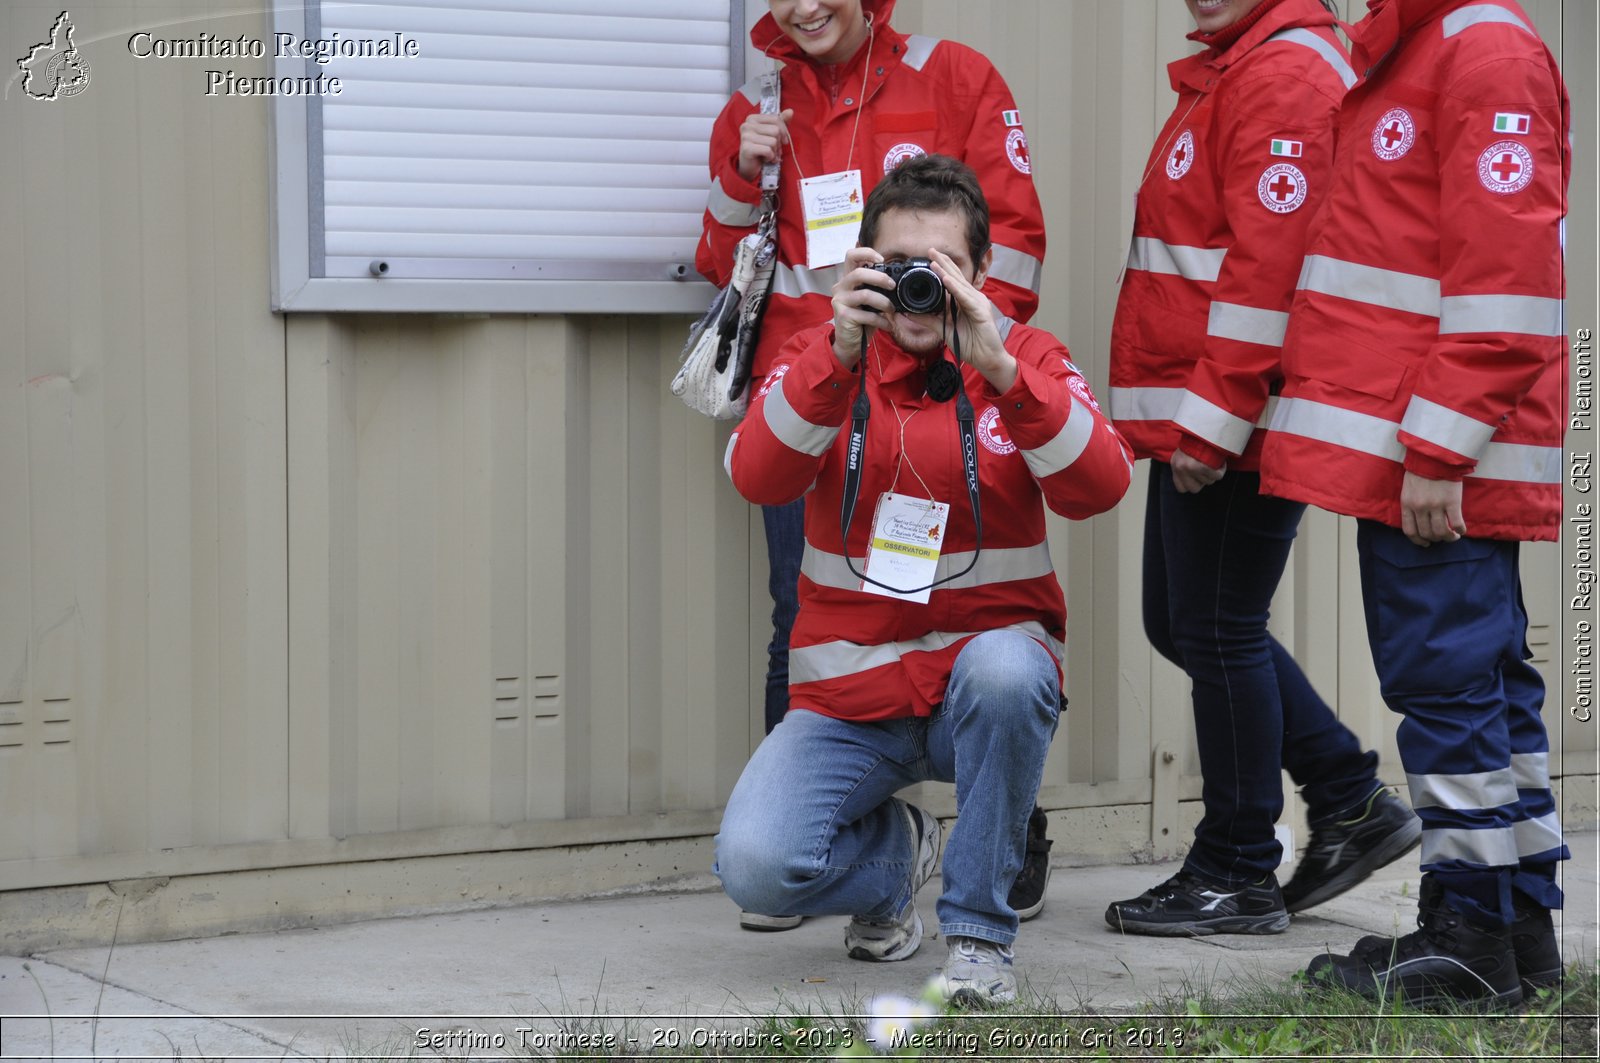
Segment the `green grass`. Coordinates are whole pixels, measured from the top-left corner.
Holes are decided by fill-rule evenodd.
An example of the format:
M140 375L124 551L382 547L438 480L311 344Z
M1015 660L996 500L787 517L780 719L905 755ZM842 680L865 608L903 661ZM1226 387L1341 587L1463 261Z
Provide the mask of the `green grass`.
M763 1059L906 1058L947 1061L1036 1061L1126 1059L1362 1060L1515 1061L1598 1058L1597 1024L1600 1020L1600 971L1572 969L1561 993L1545 992L1512 1013L1484 1013L1467 1009L1423 1012L1390 1004L1377 1005L1351 994L1308 990L1298 981L1185 985L1136 1013L1104 1013L1081 1003L1034 997L1001 1011L949 1014L916 1031L920 1044L882 1055L865 1043L864 1001L845 1002L838 1013L799 1010L705 1024L591 1014L530 1018L529 1026L595 1043L610 1035L619 1050L506 1050L468 1055L422 1050L398 1042L347 1048L340 1058L374 1063L402 1059L439 1061L621 1059L650 1061ZM722 1045L705 1030L724 1030ZM676 1040L662 1036L668 1028L678 1031Z
M1589 969L1570 972L1563 992L1545 993L1513 1013L1489 1014L1468 1010L1422 1012L1389 1004L1380 1006L1349 994L1306 991L1297 981L1183 988L1136 1014L1106 1014L1075 1004L1037 998L998 1012L949 1015L920 1030L921 1049L909 1046L899 1054L932 1060L1052 1060L1224 1058L1266 1060L1310 1059L1506 1061L1597 1058L1596 1023L1600 1005L1600 973ZM782 1038L784 1047L759 1052L695 1050L685 1042L677 1051L638 1054L648 1059L832 1058L836 1052L815 1045L840 1047L847 1038L860 1058L878 1057L863 1041L862 1019L807 1013L752 1018L747 1028Z

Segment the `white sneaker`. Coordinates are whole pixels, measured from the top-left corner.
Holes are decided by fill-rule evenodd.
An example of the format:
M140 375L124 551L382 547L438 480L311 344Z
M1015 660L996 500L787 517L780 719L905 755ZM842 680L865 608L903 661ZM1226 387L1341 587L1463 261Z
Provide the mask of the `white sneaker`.
M961 936L948 938L948 955L942 974L942 987L945 998L954 1006L968 1008L983 1008L1014 1002L1017 997L1012 948L984 940Z
M783 916L768 915L747 911L741 911L739 922L742 929L761 932L773 932L784 931L796 928L803 922L804 917L799 915Z
M937 868L942 830L936 817L922 809L904 802L898 802L907 818L908 829L917 841L917 851L912 870L911 896L899 916L881 920L873 920L857 917L852 919L846 930L845 941L848 953L852 958L872 962L894 962L909 958L920 948L923 926L915 906L915 894L930 879Z

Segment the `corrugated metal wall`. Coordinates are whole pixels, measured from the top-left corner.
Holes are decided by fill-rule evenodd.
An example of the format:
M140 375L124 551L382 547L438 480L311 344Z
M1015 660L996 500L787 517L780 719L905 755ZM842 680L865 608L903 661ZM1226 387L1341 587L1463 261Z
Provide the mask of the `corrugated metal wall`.
M0 425L0 892L144 878L627 841L687 839L671 858L608 871L603 886L705 870L704 840L759 731L767 603L761 526L720 472L727 429L693 417L665 390L685 322L643 317L275 316L268 311L268 107L201 96L202 62L139 63L126 52L127 32L169 22L228 36L267 32L257 4L177 0L73 7L94 82L79 98L45 104L9 91L0 111ZM1176 0L901 0L900 28L962 39L994 57L1022 104L1051 237L1041 324L1063 336L1099 386L1138 170L1170 100L1162 65L1182 52L1189 18ZM1051 533L1070 598L1070 714L1049 763L1043 803L1059 810L1057 854L1089 860L1172 848L1193 820L1198 787L1185 682L1145 645L1138 610L1142 489L1111 514ZM1306 520L1275 623L1345 718L1392 756L1392 721L1377 699L1364 641L1349 524L1318 513ZM1594 322L1594 5L1545 0L1528 5L1553 45L1583 58L1567 63L1579 140L1571 241L1573 322ZM1558 555L1542 547L1526 553L1530 601L1547 658L1559 648ZM60 8L16 0L0 9L0 40L25 46L45 33ZM1566 772L1596 773L1594 725L1566 724ZM317 897L272 897L281 919L319 910ZM935 805L952 812L948 789L930 788ZM144 932L184 933L181 919Z

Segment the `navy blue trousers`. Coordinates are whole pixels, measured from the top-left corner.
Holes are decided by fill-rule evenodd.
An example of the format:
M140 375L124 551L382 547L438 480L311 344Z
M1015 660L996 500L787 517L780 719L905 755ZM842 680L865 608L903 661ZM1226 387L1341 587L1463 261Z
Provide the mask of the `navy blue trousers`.
M1545 688L1529 657L1516 542L1470 538L1418 548L1396 528L1360 520L1357 541L1369 642L1386 705L1402 717L1396 736L1414 807L1423 821L1422 870L1437 877L1446 894L1471 920L1491 925L1509 923L1513 916L1512 889L1543 908L1561 908L1563 895L1555 880L1557 862L1569 858L1548 777L1549 740L1541 715Z
M1273 830L1283 806L1282 769L1301 787L1313 822L1333 818L1366 800L1378 787L1376 752L1366 751L1320 698L1290 654L1267 630L1270 604L1285 565L1305 505L1260 494L1258 473L1233 471L1195 495L1177 492L1167 463L1151 461L1144 544L1143 609L1146 632L1155 650L1189 674L1202 778L1204 813L1186 863L1192 871L1222 885L1237 886L1258 881L1276 868L1282 851Z

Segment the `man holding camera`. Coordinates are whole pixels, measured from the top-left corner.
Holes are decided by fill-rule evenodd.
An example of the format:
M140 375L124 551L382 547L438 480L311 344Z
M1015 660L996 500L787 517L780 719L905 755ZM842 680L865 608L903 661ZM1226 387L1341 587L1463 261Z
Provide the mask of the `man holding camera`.
M1066 608L1046 543L1045 506L1072 519L1104 512L1123 497L1130 480L1130 455L1058 339L1025 325L1005 328L980 289L991 261L988 208L973 171L953 158L932 155L910 160L886 175L867 198L859 239L832 294L833 321L793 336L729 444L727 467L738 490L754 504L781 504L808 497L799 612L791 640L791 711L758 748L731 794L717 843L717 872L731 898L745 909L784 915L850 915L845 945L854 959L900 961L916 953L924 931L914 896L939 865L940 824L931 814L892 796L903 787L929 779L955 783L958 818L946 849L938 917L949 948L943 976L954 1002L982 1006L1016 999L1011 947L1019 922L1006 897L1022 861L1027 824L1061 703Z

